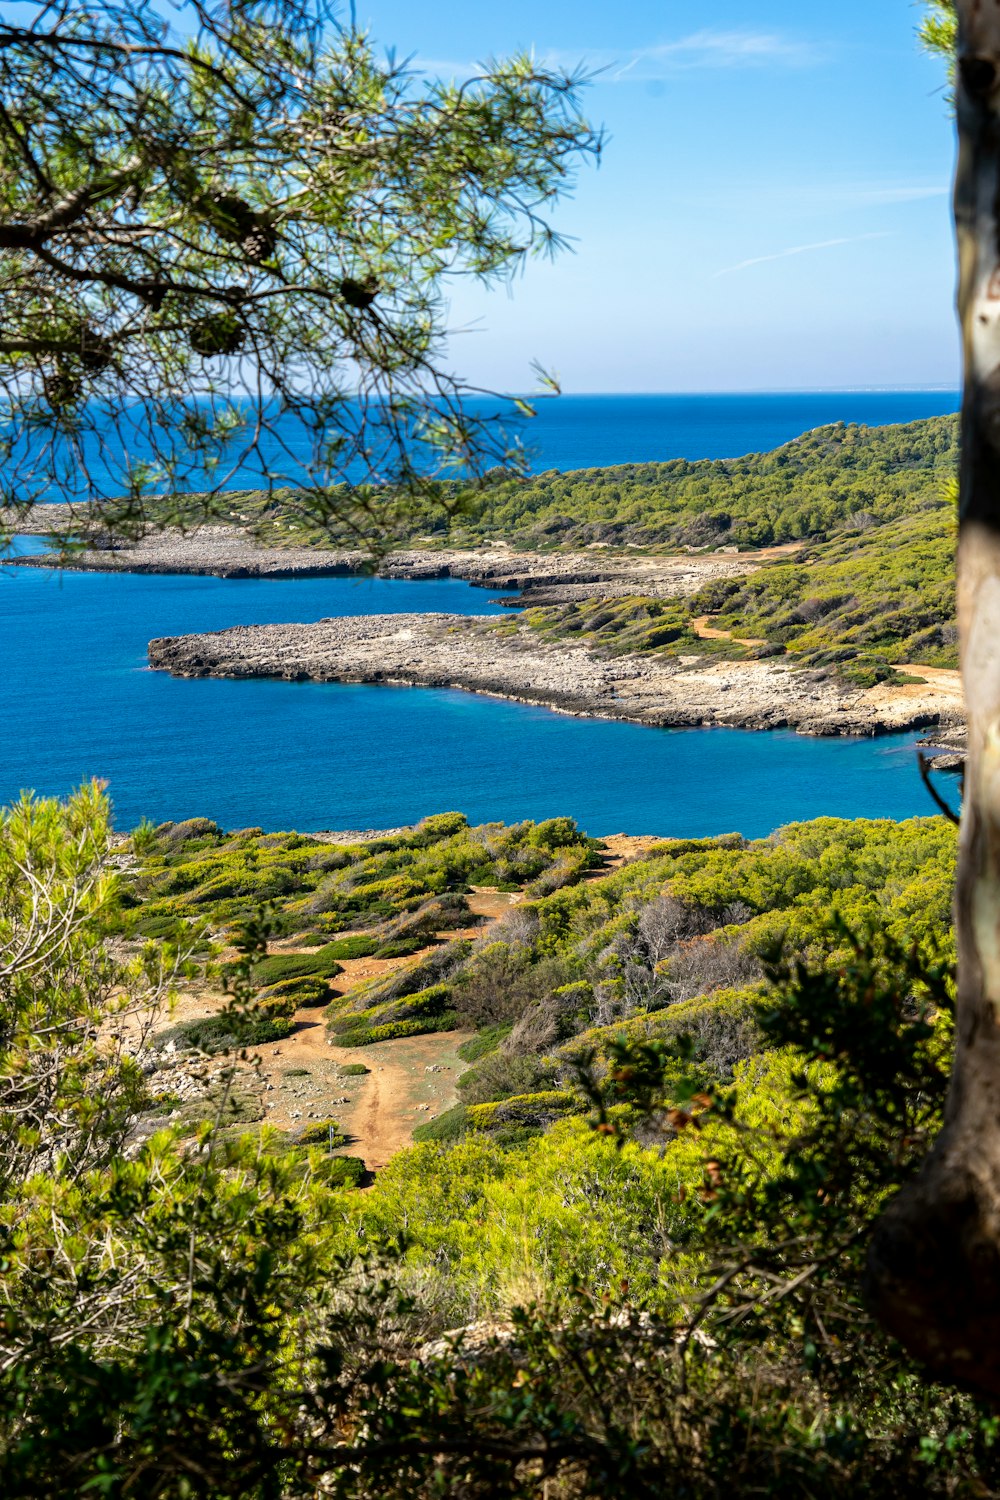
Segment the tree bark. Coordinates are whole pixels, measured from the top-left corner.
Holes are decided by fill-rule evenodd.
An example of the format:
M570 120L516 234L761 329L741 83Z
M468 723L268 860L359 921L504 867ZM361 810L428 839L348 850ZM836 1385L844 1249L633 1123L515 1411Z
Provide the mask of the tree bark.
M958 304L964 352L958 568L958 610L969 739L955 904L958 962L956 1053L944 1128L919 1176L891 1203L876 1227L869 1254L868 1287L871 1303L884 1325L942 1379L1000 1398L1000 0L958 0L959 49L956 85L959 145L955 200L959 279Z

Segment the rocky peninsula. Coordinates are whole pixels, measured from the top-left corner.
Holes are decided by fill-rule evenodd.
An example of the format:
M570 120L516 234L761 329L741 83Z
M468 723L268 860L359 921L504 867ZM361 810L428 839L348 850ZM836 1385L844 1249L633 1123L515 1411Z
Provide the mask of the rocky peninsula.
M831 673L797 670L781 660L709 661L700 656L601 655L579 644L549 643L515 620L442 614L408 614L327 619L309 623L238 627L221 632L155 639L149 645L150 666L180 676L252 677L457 688L545 706L562 712L662 727L722 726L751 729L791 728L809 735L873 735L932 725L950 728L961 723L961 703L951 682L912 682L900 687L852 688Z
M758 729L788 727L811 735L871 735L934 725L936 744L960 757L963 710L957 672L904 667L917 681L857 689L829 670L802 670L779 658L729 661L700 656L610 655L564 640L550 642L511 619L424 614L325 620L310 624L239 627L218 634L163 638L149 643L150 665L180 675L247 676L451 687L542 705L564 712L659 726L723 726ZM410 580L453 577L487 589L511 607L565 604L583 599L674 598L694 594L711 580L750 574L776 555L796 551L799 543L748 554L725 551L653 556L595 546L573 552L523 552L503 543L477 548L404 547L374 560L365 550L264 543L236 525L205 525L192 532L152 531L130 542L91 531L84 550L10 558L7 565L105 572L198 574L232 578L359 575ZM49 534L81 530L69 507L39 506L17 530ZM699 634L719 635L706 625Z
M262 544L246 531L231 526L204 526L187 534L173 530L150 532L133 542L93 535L85 550L9 558L8 566L102 572L193 574L235 578L355 575L371 571L381 578L416 580L453 577L506 594L527 596L510 602L544 604L588 597L619 597L629 592L664 598L694 593L710 580L755 571L753 559L732 554L653 556L605 555L601 549L560 553L521 552L503 545L485 548L406 548L376 558L362 550ZM10 520L20 531L46 535L73 530L64 506L38 507L25 522Z

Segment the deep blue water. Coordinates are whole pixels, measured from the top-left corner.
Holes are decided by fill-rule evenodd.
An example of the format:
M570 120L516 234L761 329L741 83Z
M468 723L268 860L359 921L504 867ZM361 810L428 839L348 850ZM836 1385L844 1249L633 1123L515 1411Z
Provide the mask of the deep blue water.
M459 808L475 821L570 814L595 835L625 830L687 836L737 830L756 837L789 820L823 815L901 817L931 811L917 776L911 737L856 742L717 730L661 731L561 716L548 711L452 691L260 681L176 680L146 668L146 643L154 636L342 614L418 611L493 612L488 593L453 580L413 583L331 578L262 580L82 574L0 569L0 622L7 647L0 721L0 804L27 788L59 795L93 775L108 780L119 826L206 814L224 825L303 829L395 826L444 809ZM542 409L545 464L572 468L651 458L721 456L770 447L810 426L833 420L902 421L954 408L949 395L864 394L756 397L572 397Z
M146 643L152 636L327 615L431 610L492 613L488 592L452 580L417 583L338 579L250 580L41 572L20 568L0 573L0 619L8 644L0 734L0 803L26 788L57 795L95 774L109 780L119 826L206 814L226 826L309 829L396 826L433 811L459 808L476 821L570 814L596 835L624 830L692 836L734 830L757 836L786 821L826 814L900 817L930 810L917 778L911 740L815 741L784 733L760 734L715 730L669 732L562 716L540 709L454 691L280 682L173 678L146 668Z
M569 395L537 404L537 417L525 425L524 438L535 472L549 468L572 469L671 459L675 457L717 459L770 450L812 428L840 420L870 425L907 422L958 410L959 394L947 392L863 392L751 395Z
M957 392L853 392L716 395L641 394L637 395L569 395L537 401L535 418L519 421L503 403L481 399L469 401L469 409L479 415L497 417L507 435L523 442L531 471L576 469L677 458L716 459L769 450L813 428L840 420L870 425L905 422L958 410ZM310 438L304 429L287 416L278 423L280 443L265 431L259 444L271 472L292 483L301 482L310 460ZM86 430L80 435L90 472L108 494L117 494L121 483L116 456L119 445L107 434ZM256 458L229 472L239 455L239 441L220 472L229 474L223 488L253 487L262 483L262 471ZM153 458L141 432L129 431L128 440L134 460ZM48 499L66 499L78 468L73 461L63 476L64 488L50 491ZM185 473L182 488L205 488L206 477L195 469ZM111 470L103 461L110 454Z

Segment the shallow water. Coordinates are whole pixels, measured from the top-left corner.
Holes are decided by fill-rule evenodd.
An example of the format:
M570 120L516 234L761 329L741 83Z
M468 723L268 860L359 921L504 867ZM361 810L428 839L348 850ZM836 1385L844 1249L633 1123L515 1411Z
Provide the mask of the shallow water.
M487 591L453 580L413 582L335 578L228 580L201 577L111 575L0 569L0 618L7 646L0 731L0 803L27 789L62 795L91 775L107 778L119 826L206 814L226 826L309 829L396 826L435 811L458 808L475 821L570 814L595 835L623 830L687 836L735 830L757 836L784 822L824 814L901 817L931 811L916 772L911 736L876 740L813 740L782 732L766 734L720 730L665 731L585 719L457 691L247 680L175 679L146 667L146 644L153 636L334 615L438 610L476 614L498 612Z
M92 775L108 779L120 826L203 813L224 824L307 829L391 826L454 807L476 820L572 815L595 834L624 830L664 834L765 833L782 822L825 814L902 817L931 810L916 773L912 736L868 741L809 740L792 734L707 730L665 731L560 716L549 711L453 691L261 681L175 680L146 668L146 642L155 636L343 614L419 611L494 613L488 592L453 580L416 583L328 578L233 580L179 576L98 575L0 569L0 619L6 650L0 720L0 803L28 787L58 795ZM956 409L949 392L850 392L743 396L570 396L539 404L539 417L525 429L535 468L577 468L678 457L715 458L768 449L816 425L842 420L869 423L903 422Z

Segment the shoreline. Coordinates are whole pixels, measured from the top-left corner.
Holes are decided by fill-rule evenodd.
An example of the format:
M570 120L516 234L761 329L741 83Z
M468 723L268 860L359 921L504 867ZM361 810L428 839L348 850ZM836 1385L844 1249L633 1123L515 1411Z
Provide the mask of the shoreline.
M274 678L288 680L457 689L546 708L579 717L599 718L661 728L791 729L802 735L868 737L938 726L947 731L958 730L964 720L951 683L908 684L904 687L852 688L831 675L797 669L774 659L720 662L699 657L600 656L584 646L546 643L524 626L491 616L413 614L347 617L281 625L239 626L221 632L157 638L149 642L149 666L178 677Z
M256 677L459 689L568 714L666 728L723 727L759 730L789 727L802 735L864 737L934 727L943 743L939 755L961 755L964 718L958 673L904 666L900 672L926 681L855 689L829 672L796 668L776 658L723 661L711 657L607 656L565 640L549 643L508 617L498 632L497 617L415 614L404 616L362 616L311 624L238 627L214 636L165 637L149 642L150 665L180 675ZM503 542L480 548L400 548L374 563L364 551L260 545L244 530L217 524L190 533L156 532L128 545L98 545L67 558L42 554L6 559L6 566L112 573L207 575L233 579L363 575L408 581L453 578L494 591L509 609L638 595L676 599L696 592L711 580L748 575L773 555L797 551L799 543L749 553L623 554L600 547L574 552L519 552ZM705 618L694 622L699 636L723 636ZM46 533L69 518L47 516Z
M65 556L41 553L3 559L2 566L81 572L200 575L234 579L369 575L388 580L419 581L452 578L509 595L500 602L512 607L561 603L577 599L622 597L626 592L666 598L690 595L712 580L748 574L758 568L753 554L720 554L606 555L603 549L583 552L519 552L504 544L475 548L398 548L375 562L364 550L258 545L246 533L230 527L204 527L193 533L164 532L151 534L134 543L96 546Z

